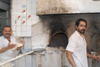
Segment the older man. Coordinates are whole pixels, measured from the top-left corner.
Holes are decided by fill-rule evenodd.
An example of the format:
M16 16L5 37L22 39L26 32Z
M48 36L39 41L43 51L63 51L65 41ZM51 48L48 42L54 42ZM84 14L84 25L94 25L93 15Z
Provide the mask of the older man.
M87 45L85 38L83 34L84 34L87 26L87 24L86 20L82 19L78 19L76 22L76 31L70 36L68 45L66 49L67 50L66 53L68 59L72 66L73 67L88 67L87 56L93 59L94 60L99 61L98 57L96 56L90 55L92 54L87 53L86 47Z
M10 26L5 26L3 30L3 33L4 35L0 37L0 63L1 63L14 57L15 51L12 50L12 47L13 49L16 45L12 43L17 41L16 40L13 36L11 36L12 31ZM9 65L14 66L13 63L9 63ZM17 50L20 50L21 48L22 47L18 47ZM23 43L25 42L21 41L22 44L25 44Z

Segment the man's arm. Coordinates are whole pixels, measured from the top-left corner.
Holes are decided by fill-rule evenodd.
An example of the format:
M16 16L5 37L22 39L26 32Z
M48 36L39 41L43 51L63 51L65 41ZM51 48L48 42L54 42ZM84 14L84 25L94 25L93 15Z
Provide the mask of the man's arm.
M77 66L76 65L73 59L71 52L67 50L66 53L66 55L69 61L73 67Z
M87 57L92 58L94 60L98 62L99 60L100 59L96 56L94 56L90 54L87 52Z
M10 44L10 41L7 47L4 47L0 49L0 53L2 53L6 51L11 48L15 47L15 45Z
M0 49L0 53L2 53L8 50L9 49L10 49L8 46Z

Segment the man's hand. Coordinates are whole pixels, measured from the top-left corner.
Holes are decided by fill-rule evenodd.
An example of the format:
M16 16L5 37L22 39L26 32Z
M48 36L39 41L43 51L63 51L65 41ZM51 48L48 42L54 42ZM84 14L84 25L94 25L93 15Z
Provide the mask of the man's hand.
M17 45L13 44L10 44L10 41L7 47L4 47L0 49L0 53L2 53L6 51L15 47Z
M10 43L9 41L8 48L10 49L15 47L17 45L15 44L10 44Z
M92 55L87 52L87 56L90 58L91 58L97 62L99 61L99 57L95 56Z
M97 62L100 60L99 57L95 56L90 57Z
M24 46L25 43L26 42L21 40L20 43L22 43Z
M21 40L20 43L24 45L25 43L25 42ZM21 46L22 47L17 47L17 50L19 50L23 47Z

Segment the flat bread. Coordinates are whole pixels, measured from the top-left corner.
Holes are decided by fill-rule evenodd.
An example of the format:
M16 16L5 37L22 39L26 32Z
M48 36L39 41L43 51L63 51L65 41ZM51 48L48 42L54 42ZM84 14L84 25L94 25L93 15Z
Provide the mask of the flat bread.
M12 43L17 45L13 48L11 49L14 50L18 48L16 47L22 47L24 45L21 43L13 42L15 43Z

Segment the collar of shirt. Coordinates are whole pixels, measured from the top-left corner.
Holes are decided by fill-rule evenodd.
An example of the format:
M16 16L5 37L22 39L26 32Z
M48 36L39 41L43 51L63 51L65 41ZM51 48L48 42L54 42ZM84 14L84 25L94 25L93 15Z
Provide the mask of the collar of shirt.
M83 38L84 41L85 38L83 34L82 33L82 37L78 32L79 31L75 31L76 35L82 38Z
M4 35L3 34L3 38L6 39ZM10 38L12 39L11 35Z
M79 36L81 35L77 32L79 31L75 31L75 33Z

